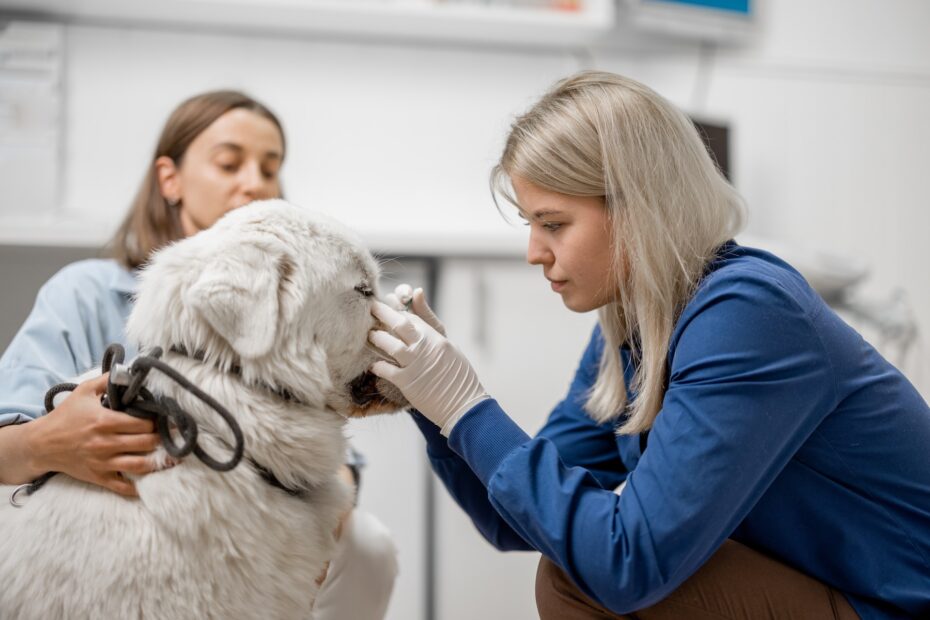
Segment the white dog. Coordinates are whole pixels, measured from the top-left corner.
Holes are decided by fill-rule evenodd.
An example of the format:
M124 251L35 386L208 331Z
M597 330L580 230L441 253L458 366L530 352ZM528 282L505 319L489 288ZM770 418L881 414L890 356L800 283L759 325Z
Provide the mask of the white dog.
M376 357L366 342L374 322L369 313L378 280L378 264L351 233L328 217L275 200L256 203L230 213L210 229L163 249L143 271L138 297L128 325L128 336L143 352L157 346L165 350L163 360L228 409L240 425L245 439L243 461L229 472L215 472L191 454L175 466L144 476L136 482L139 499L129 499L59 474L17 508L4 501L0 509L0 617L33 619L70 618L118 619L133 618L308 618L317 591L315 583L334 547L333 532L340 516L350 507L350 492L335 476L346 452L342 428L346 416L397 410L406 404L398 391L365 372ZM174 398L199 424L199 445L217 460L227 461L235 438L219 414L156 369L145 380L153 395ZM167 461L162 448L152 458Z

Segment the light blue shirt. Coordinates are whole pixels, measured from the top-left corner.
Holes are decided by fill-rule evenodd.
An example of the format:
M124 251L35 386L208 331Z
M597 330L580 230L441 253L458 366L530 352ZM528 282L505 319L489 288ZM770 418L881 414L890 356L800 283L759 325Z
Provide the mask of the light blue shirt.
M46 391L55 384L68 381L100 364L106 347L115 341L126 347L127 358L135 357L136 351L126 343L125 328L136 287L136 280L132 273L115 261L94 259L76 262L65 267L52 277L39 291L34 308L0 360L0 426L28 421L45 413L43 402Z

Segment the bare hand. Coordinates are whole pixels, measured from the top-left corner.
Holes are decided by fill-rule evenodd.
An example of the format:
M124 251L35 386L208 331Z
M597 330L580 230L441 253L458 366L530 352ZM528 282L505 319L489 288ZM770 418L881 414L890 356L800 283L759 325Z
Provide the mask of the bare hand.
M98 485L125 496L137 496L133 482L122 476L122 472L142 475L155 469L146 455L160 446L160 438L154 431L153 422L102 407L100 397L106 390L108 374L83 382L51 412L30 423L33 427L30 455L35 466L43 471L57 471L83 481Z

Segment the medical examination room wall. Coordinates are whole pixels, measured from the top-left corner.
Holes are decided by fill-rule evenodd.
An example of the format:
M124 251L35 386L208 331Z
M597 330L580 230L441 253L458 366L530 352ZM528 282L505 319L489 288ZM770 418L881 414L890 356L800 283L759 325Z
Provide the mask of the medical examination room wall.
M281 117L290 141L283 177L287 197L298 204L322 206L365 234L376 250L432 260L388 263L391 277L428 281L425 269L436 268L440 277L435 296L450 333L473 358L485 384L528 432L538 428L567 385L595 317L568 315L536 269L521 264L522 229L503 222L489 197L487 179L511 120L558 78L587 67L618 71L645 82L695 116L730 123L731 171L750 211L748 233L804 251L818 250L870 271L852 294L871 313L860 329L930 397L930 207L927 191L930 147L930 4L924 0L759 0L754 33L742 44L733 47L658 37L635 44L619 41L576 49L385 40L378 37L213 30L90 20L65 23L48 17L39 24L57 29L61 53L59 147L47 178L36 184L36 200L0 193L0 277L5 289L0 310L0 346L5 346L28 310L37 285L62 261L88 254L111 233L136 189L159 128L172 107L188 95L211 88L242 88L268 103ZM351 431L371 462L360 502L388 522L400 546L401 573L388 616L392 620L499 618L533 618L534 554L502 555L490 549L439 487L429 484L422 444L410 421L402 415L352 424ZM7 166L16 151L0 144L0 166ZM915 326L917 336L897 337L896 326ZM435 528L433 539L425 535L429 520Z

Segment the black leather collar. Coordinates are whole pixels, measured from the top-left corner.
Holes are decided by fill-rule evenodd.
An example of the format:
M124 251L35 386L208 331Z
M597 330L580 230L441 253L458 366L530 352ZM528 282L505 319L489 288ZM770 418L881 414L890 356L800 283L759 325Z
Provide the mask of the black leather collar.
M296 488L290 487L281 482L272 472L249 457L249 461L263 479L270 485L283 491L294 498L305 499L308 493L307 489L303 488Z
M286 401L297 404L302 404L300 400L290 391L286 388L260 382L255 385L257 385ZM205 362L205 353L201 350L191 353L182 345L172 345L169 349L170 352L185 356L201 362ZM230 367L228 372L238 377L242 377L242 370L240 365L235 364Z

